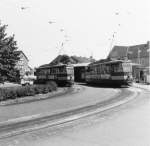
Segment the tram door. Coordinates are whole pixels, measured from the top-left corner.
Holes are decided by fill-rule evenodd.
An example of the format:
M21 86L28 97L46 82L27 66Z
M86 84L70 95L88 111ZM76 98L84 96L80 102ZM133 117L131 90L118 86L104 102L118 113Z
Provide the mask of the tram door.
M142 71L140 71L140 80L143 81L144 81L144 72Z

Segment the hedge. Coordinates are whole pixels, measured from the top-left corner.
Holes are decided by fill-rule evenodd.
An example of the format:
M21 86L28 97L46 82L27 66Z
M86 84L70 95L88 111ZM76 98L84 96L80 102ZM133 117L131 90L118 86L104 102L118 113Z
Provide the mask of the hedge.
M0 101L2 101L10 99L14 99L27 96L33 96L37 94L45 94L49 92L51 92L57 90L57 84L56 84L52 82L53 83L51 83L44 85L35 85L25 86L15 87L1 88L0 91Z

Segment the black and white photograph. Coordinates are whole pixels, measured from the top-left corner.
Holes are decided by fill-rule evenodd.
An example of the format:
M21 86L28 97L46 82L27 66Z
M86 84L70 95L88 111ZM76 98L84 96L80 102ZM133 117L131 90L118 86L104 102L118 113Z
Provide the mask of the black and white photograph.
M46 0L0 0L0 146L150 146L150 0Z

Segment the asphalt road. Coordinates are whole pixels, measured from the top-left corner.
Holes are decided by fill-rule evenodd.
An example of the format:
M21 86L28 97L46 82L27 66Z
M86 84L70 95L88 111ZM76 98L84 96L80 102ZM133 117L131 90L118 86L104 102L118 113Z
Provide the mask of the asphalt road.
M128 121L128 116L125 119L124 115L131 115L128 113L132 113L134 108L135 112L137 108L138 107L134 105L137 105L141 107L141 96L144 100L144 101L148 100L147 95L149 95L145 92L141 92L138 97L134 101L116 108L91 116L82 119L67 123L39 130L32 132L3 139L0 140L0 145L6 145L4 146L11 145L25 145L32 146L37 145L35 146L42 145L72 145L97 145L106 144L111 145L110 139L113 142L115 135L117 129L114 128L119 128L120 132L120 134L118 130L118 134L121 138L122 132L121 130L122 128L121 126L115 127L112 125L121 125L125 124L123 127L124 129L128 128L125 123L126 122ZM83 99L83 95L86 97L91 97L98 99L102 97L103 94L103 101L107 99L113 95L111 94L116 92L116 90L121 90L122 95L117 98L128 96L126 95L130 93L127 88L119 89L106 88L94 87L84 87L87 89L83 91L85 92L81 92L78 94L71 94L77 98L82 97ZM115 123L118 118L120 121L120 124L117 120L118 124ZM94 101L90 99L89 99L92 103ZM110 101L114 103L114 100ZM109 124L105 124L105 123L105 122ZM114 145L116 144L118 143L114 143ZM138 115L133 115L136 116Z

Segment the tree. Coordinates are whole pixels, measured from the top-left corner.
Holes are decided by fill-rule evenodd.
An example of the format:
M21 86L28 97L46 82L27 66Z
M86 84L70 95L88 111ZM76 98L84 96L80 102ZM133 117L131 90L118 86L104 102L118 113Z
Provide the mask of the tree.
M7 36L6 30L7 26L8 25L2 25L0 22L0 82L9 81L17 81L19 78L19 71L15 68L16 64L20 59L19 57L19 53L17 52L18 46L17 48L17 43L14 39L14 35L12 36Z

